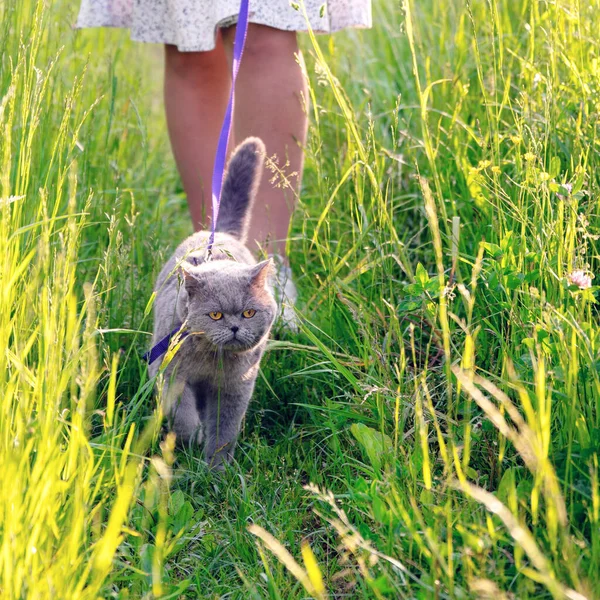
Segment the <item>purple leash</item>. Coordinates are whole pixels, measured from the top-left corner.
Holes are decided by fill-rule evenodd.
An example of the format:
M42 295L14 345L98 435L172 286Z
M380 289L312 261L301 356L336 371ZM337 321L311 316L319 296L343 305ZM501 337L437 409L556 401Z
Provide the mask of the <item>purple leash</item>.
M212 210L211 231L206 250L207 254L206 260L210 260L216 230L216 226L220 207L221 193L224 175L227 152L231 129L231 124L234 106L235 85L246 40L248 24L249 0L241 0L238 20L234 42L233 51L232 78L230 96L220 134L215 158L212 182ZM179 332L182 338L189 336L189 332L181 329L181 323L149 350L143 357L150 365L168 350L172 338Z
M180 333L182 339L188 336L189 332L181 329L182 325L177 325L168 335L163 338L147 352L143 356L144 360L151 364L160 357L167 352L171 341L174 336Z
M232 79L230 95L218 143L214 166L212 181L212 211L211 232L207 247L207 255L210 257L214 240L219 211L228 143L230 136L232 116L234 107L234 101L235 85L246 40L248 24L249 0L241 0L240 8L233 50Z

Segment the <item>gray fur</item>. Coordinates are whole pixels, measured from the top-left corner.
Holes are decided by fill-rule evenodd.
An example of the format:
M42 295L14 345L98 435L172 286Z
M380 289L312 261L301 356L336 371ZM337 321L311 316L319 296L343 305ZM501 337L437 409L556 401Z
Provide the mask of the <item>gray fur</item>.
M219 231L216 235L211 261L203 261L209 233L198 231L181 244L159 274L155 289L153 346L182 322L191 334L185 338L178 351L159 379L162 395L163 409L180 441L198 443L204 439L205 460L213 467L222 468L224 462L231 460L241 423L252 395L261 360L276 312L276 304L268 282L271 260L257 264L249 250L233 235ZM240 235L245 230L247 216L239 207L245 202L246 210L251 204L257 183L247 177L249 166L244 153L257 141L253 140L240 146L232 162L244 152L238 165L230 165L227 181L230 195L227 204L222 204L218 222L227 224L225 229ZM160 358L149 367L150 376L157 376L162 362ZM244 195L241 184L234 179L239 175L248 186L246 200L238 200ZM248 309L256 310L254 316L246 319L242 313ZM224 314L220 320L210 319L210 312ZM253 171L255 177L260 163L255 161Z
M220 207L216 230L220 232L227 233L245 243L247 233L251 208L262 173L263 158L265 154L265 148L263 142L258 138L251 137L246 139L235 151L229 163L227 174L222 189Z

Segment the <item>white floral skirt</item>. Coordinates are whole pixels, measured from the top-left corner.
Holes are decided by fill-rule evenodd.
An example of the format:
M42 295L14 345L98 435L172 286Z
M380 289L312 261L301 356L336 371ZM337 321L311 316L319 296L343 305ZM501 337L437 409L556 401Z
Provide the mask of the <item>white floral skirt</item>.
M180 51L205 51L214 49L217 29L236 23L240 4L239 0L83 0L76 26L80 28L95 27L121 27L130 29L132 39L138 41L176 45ZM371 0L368 0L311 0L304 0L311 28L317 32L332 32L349 27L371 27ZM265 25L284 30L307 31L307 25L303 12L292 7L289 0L250 0L249 17L250 22Z

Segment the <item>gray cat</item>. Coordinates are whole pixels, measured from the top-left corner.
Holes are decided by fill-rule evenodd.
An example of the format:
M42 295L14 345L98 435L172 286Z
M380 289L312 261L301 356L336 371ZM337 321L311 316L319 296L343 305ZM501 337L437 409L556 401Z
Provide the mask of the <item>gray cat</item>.
M155 288L157 296L154 307L154 345L180 324L184 324L189 333L164 373L162 392L163 409L180 441L201 443L204 437L205 459L210 466L220 469L232 458L241 423L252 395L261 360L277 308L269 283L271 260L257 263L244 244L248 227L249 215L262 171L264 148L262 141L256 138L248 138L236 150L230 162L224 183L211 260L205 260L209 232L196 232L181 244L159 274ZM157 360L149 368L151 377L157 374L162 360Z

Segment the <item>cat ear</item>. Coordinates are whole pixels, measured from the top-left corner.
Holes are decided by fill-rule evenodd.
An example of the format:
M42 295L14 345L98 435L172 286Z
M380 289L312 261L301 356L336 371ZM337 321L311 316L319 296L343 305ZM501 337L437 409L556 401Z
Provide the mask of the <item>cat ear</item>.
M181 266L181 274L183 278L185 288L189 296L191 296L201 290L203 286L202 282L195 277L185 266Z
M252 269L250 274L251 284L252 286L263 287L267 284L270 273L271 275L273 264L273 259L268 259L255 265Z

